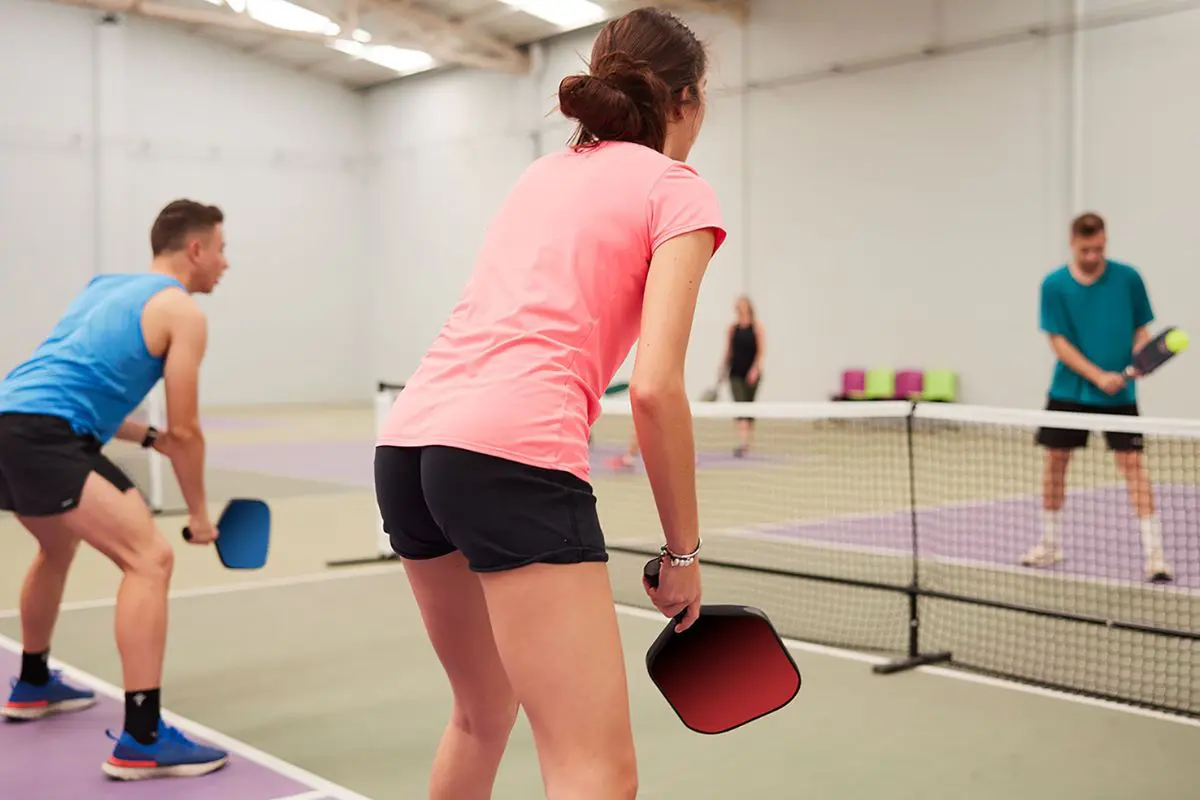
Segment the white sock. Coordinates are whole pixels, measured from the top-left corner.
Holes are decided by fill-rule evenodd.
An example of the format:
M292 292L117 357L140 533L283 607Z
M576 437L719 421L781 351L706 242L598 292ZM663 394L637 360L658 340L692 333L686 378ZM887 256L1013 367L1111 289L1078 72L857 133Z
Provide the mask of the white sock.
M1059 543L1059 535L1061 528L1062 510L1043 510L1042 514L1043 530L1042 544L1047 547L1056 547Z
M1162 528L1161 522L1158 516L1153 516L1139 519L1139 525L1142 545L1145 555L1161 554L1163 549Z

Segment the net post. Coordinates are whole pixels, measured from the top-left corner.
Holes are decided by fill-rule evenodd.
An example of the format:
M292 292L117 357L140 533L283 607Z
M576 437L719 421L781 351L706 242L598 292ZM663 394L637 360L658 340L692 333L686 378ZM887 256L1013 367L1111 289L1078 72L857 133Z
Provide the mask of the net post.
M949 662L952 658L949 651L922 654L920 647L920 632L919 599L922 593L920 581L918 512L916 488L915 434L914 430L918 401L912 400L906 420L906 440L908 465L911 545L911 581L906 590L908 602L908 652L905 658L874 665L871 670L876 674L884 675L893 674L932 664Z
M380 431L390 411L393 401L393 388L381 382L375 396L374 410L375 418L375 429L377 433ZM379 558L384 559L394 557L394 553L391 547L389 535L384 531L382 517L377 520L376 541L376 551ZM402 385L398 388L403 389Z
M164 465L165 457L152 447L148 452L149 491L148 504L152 513L157 515L164 513ZM161 381L151 392L147 399L147 406L148 424L160 430L166 430L166 422Z
M362 565L398 560L398 557L392 549L389 535L384 531L382 519L378 518L376 524L374 548L376 555L367 557L327 561L326 566L331 568ZM373 411L376 433L380 430L390 411L395 394L403 390L404 385L381 381L377 383L373 401Z

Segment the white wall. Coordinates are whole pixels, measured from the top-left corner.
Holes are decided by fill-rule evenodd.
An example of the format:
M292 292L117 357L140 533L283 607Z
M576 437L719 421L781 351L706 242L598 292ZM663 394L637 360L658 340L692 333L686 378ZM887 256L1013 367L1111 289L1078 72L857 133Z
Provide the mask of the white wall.
M1200 10L1102 26L1083 34L1082 123L1075 136L1072 36L1026 37L1020 31L1068 18L1072 0L842 0L754 0L750 23L742 30L711 16L690 19L713 48L712 109L692 161L716 186L730 225L730 240L706 279L689 366L689 389L695 394L712 379L734 295L748 287L768 330L770 351L761 398L818 400L834 389L843 366L946 367L959 371L964 402L1029 407L1041 405L1053 360L1037 326L1037 290L1042 275L1066 260L1068 220L1080 210L1096 209L1110 220L1111 257L1130 261L1144 271L1160 321L1200 330L1200 307L1188 301L1200 283L1190 266L1200 228L1191 222L1200 158L1188 140L1200 117L1200 98L1190 84L1200 65ZM562 145L570 131L552 110L557 82L588 56L591 32L549 42L541 76L521 79L462 71L413 78L368 94L370 150L378 165L370 192L378 224L370 251L384 287L376 306L374 367L381 377L403 381L440 325L463 283L487 218L530 157L525 137L536 130L541 152ZM1190 396L1200 389L1200 372L1184 358L1143 385L1143 410L1156 415L1195 415ZM892 58L1013 33L1007 42L924 58ZM1086 0L1084 14L1108 13L1128 2ZM830 75L829 65L876 61L870 69ZM1077 197L1073 169L1077 152L1083 168Z
M0 0L0 167L0 370L6 371L37 345L75 292L97 271L142 271L149 263L148 231L155 215L171 199L188 197L223 207L231 268L217 292L202 300L210 315L210 349L203 372L202 401L208 404L358 400L369 394L373 374L368 360L370 283L365 258L364 136L365 110L361 96L165 27L137 20L102 26L93 12L27 0Z
M934 44L950 47L1066 18L1073 0L843 0L755 0L748 26L705 15L690 20L711 46L710 111L692 161L719 192L731 235L704 283L688 368L692 395L712 382L735 295L748 288L769 331L764 399L818 400L833 389L843 366L948 367L959 371L964 402L1028 407L1041 404L1052 360L1036 321L1038 281L1065 258L1067 221L1085 207L1102 212L1111 224L1111 254L1143 269L1161 322L1200 330L1192 265L1200 229L1191 219L1200 161L1190 141L1200 110L1190 79L1200 68L1200 10L1100 26L1082 35L1081 123L1075 127L1072 36L1025 37L925 58L909 57ZM97 270L144 268L149 220L169 198L191 195L226 208L233 270L217 294L205 301L213 316L213 345L204 374L206 403L361 399L375 379L405 380L461 291L485 227L513 182L534 157L564 144L571 129L554 111L557 82L586 63L593 32L564 36L539 49L536 74L520 78L460 69L407 79L360 96L168 29L132 22L104 29L94 14L35 0L0 0L0 109L0 367L10 366L36 344L74 289ZM1143 385L1143 405L1150 414L1188 415L1200 381L1188 355ZM1159 6L1118 0L1085 0L1087 14ZM865 63L871 68L830 74L829 65Z
M375 319L375 369L382 380L405 381L463 290L487 223L519 175L536 156L565 146L573 129L556 110L558 84L565 75L585 69L594 33L583 33L554 39L535 55L535 74L519 78L462 70L409 78L368 94L368 147L373 166L369 194L373 211L371 253L379 279ZM689 381L693 395L713 381L723 345L720 328L728 320L732 301L742 284L742 243L735 238L715 258L701 293L694 338L689 353ZM741 137L740 100L716 97L703 136L691 160L719 190L728 226L735 231L743 227L739 197ZM701 19L696 29L720 45L710 78L710 91L718 95L724 87L738 85L739 35L734 27L716 19Z

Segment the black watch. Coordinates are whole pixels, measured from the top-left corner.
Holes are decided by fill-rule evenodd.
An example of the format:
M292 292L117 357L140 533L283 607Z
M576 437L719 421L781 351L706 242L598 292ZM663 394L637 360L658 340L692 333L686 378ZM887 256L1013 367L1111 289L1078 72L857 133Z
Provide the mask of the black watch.
M141 447L147 449L153 447L159 435L159 431L153 426L149 426L145 435L141 443Z

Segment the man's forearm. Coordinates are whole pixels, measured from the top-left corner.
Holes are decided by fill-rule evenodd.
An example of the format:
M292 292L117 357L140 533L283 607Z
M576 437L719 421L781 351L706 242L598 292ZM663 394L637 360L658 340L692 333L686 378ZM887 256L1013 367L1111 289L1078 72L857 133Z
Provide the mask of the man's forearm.
M1073 345L1065 339L1060 337L1054 340L1054 350L1056 355L1062 363L1088 381L1096 384L1103 371L1089 360Z
M132 419L126 419L122 423L114 435L114 438L121 440L140 444L145 438L147 434L149 425L133 421Z
M1150 340L1150 333L1148 328L1144 326L1135 331L1133 343L1133 353L1136 354L1146 346Z
M168 432L163 448L168 454L186 505L190 513L197 516L207 515L207 503L204 476L205 454L205 443L203 435L198 432L180 436Z

